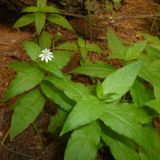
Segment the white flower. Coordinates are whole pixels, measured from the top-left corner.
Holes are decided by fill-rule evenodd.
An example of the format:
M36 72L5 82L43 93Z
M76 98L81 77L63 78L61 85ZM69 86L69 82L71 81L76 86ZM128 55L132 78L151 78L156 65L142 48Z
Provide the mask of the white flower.
M49 50L51 49L47 49L47 48L43 50L42 49L42 54L39 55L39 58L41 58L41 61L45 61L47 63L53 59L54 58L53 53Z

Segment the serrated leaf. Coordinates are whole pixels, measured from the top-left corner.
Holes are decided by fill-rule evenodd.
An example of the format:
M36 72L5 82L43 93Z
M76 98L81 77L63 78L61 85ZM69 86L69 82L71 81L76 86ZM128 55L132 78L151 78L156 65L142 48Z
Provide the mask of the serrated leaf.
M95 123L93 123L86 126L74 131L71 136L71 137L68 142L64 157L64 160L94 160L96 159L97 151L98 146L100 141L101 131L100 127Z
M72 26L70 24L67 19L60 15L56 14L50 14L47 19L52 23L53 23L62 27L69 30L73 30Z
M135 81L135 82L131 89L130 88L130 93L131 93L134 104L138 105L136 106L140 106L144 105L144 103L152 99L151 98L151 97L148 91L149 89L146 88L143 83L139 81Z
M103 94L104 96L111 93L114 94L110 99L106 99L107 102L116 100L122 97L132 86L139 72L142 65L142 61L138 61L138 62L133 63L126 66L118 70L111 74L106 78L102 84L103 86Z
M120 39L119 39L113 31L112 29L109 29L107 35L107 39L109 47L109 48L112 52L112 54L108 57L111 58L116 58L125 59L125 53L127 49Z
M44 83L40 83L42 84L40 85L43 92L48 98L52 100L57 104L64 110L68 112L69 111L73 108L74 104L75 105L73 101L68 98L64 93L64 92L55 87L53 84L45 82L42 82Z
M34 6L29 6L31 7L27 7L22 10L22 13L26 12L24 13L33 12L38 12L39 10L40 9Z
M157 135L153 129L146 128L139 124L135 119L136 115L132 111L130 107L126 107L128 106L122 104L117 106L113 104L106 104L105 108L105 112L104 114L100 119L104 122L106 126L108 126L113 130L121 135L123 135L129 138L144 148L147 154L152 155L157 154L159 151L160 140L158 134Z
M64 43L56 47L56 49L68 50L69 51L74 51L78 50L77 44L73 42L68 42Z
M86 64L86 63L82 65L81 66L74 69L73 68L73 73L77 73L90 76L93 77L106 78L107 76L115 71L115 68L113 66L106 64L102 62L98 62L94 63Z
M44 62L40 62L39 65L40 67L49 72L52 73L58 77L64 79L64 76L62 72L55 62L53 61L49 61L48 63Z
M64 91L65 94L71 99L75 101L79 101L83 99L84 98L88 97L90 94L90 92L87 87L86 88L83 84L79 83L76 83L66 79L67 80L63 80L52 76L53 77L49 76L44 80L46 80L50 82L56 86L58 88Z
M35 21L35 17L34 14L28 14L26 15L25 15L19 18L14 25L14 28L18 28L23 27L32 23Z
M145 48L147 44L147 41L144 41L136 43L126 51L126 60L130 61L131 60L138 58L138 57L140 54L141 53L142 53Z
M33 65L24 61L14 61L10 63L9 66L10 67L16 72L18 73L19 72L23 72L23 71L28 69L34 67Z
M37 0L37 6L40 10L41 9L47 6L47 0Z
M54 53L54 57L53 61L57 64L57 66L61 69L68 64L71 59L71 58L73 54L72 52L66 51L62 51L56 50L52 53Z
M92 43L93 44L87 43L86 44L86 49L87 51L98 52L102 52L102 49L98 46L97 45Z
M44 13L34 13L35 15L35 24L37 33L40 34L43 29L45 26L46 18L46 14Z
M10 83L8 88L5 94L4 99L7 100L15 96L25 92L33 88L39 84L42 80L44 75L43 74L43 73L36 68L28 68L28 70L24 70L23 72L19 72L15 78L16 79L13 79Z
M106 144L107 145L109 146L111 151L113 155L116 160L140 160L140 156L139 155L136 151L137 150L135 150L129 146L128 146L122 142L117 139L115 139L112 137L111 137L105 133L103 131L102 133L102 138L103 140Z
M41 94L39 90L33 90L25 95L19 99L16 101L18 101L14 107L15 108L13 114L11 122L10 135L12 141L16 136L27 128L30 124L34 122L34 121L42 110L43 107L45 103L45 100L42 94Z
M47 48L51 48L51 44L52 44L51 40L51 36L49 32L43 31L41 35L40 34L39 42L39 46L43 49Z
M48 127L48 131L52 133L53 133L60 127L62 127L65 121L67 116L67 112L64 111L60 109L59 108L56 114L57 115L52 116L50 122L49 126Z
M41 52L42 52L40 47L35 43L31 41L25 41L23 44L23 46L26 51L26 52L30 58L34 61L38 59L39 54L41 54Z
M60 14L61 13L59 9L54 6L46 6L41 9L40 10L41 12L48 13L56 13Z
M63 134L67 132L82 126L90 123L98 119L102 114L103 110L103 106L99 100L96 97L92 96L88 96L77 103L77 104L70 113L65 123L62 131L61 134Z

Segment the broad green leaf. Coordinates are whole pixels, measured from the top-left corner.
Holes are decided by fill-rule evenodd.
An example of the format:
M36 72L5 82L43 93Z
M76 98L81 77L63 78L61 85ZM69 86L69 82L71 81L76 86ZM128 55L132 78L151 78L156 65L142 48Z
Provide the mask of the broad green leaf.
M16 72L18 73L19 72L23 72L24 70L28 70L28 69L33 67L33 65L24 61L14 61L10 63L9 66L10 67Z
M23 44L23 46L26 51L26 52L33 61L37 60L39 55L40 53L41 55L41 51L42 52L40 47L35 43L31 41L25 41Z
M155 98L160 100L160 85L155 85L154 88L154 94Z
M47 0L37 0L37 7L40 9L42 9L47 6Z
M144 41L136 43L126 51L126 60L130 61L131 60L138 58L138 57L140 54L141 53L142 53L145 48L147 44L147 41Z
M86 126L76 130L72 133L71 137L68 142L64 157L64 160L96 160L97 155L97 151L100 140L101 132L101 130L97 123L93 123Z
M47 18L50 22L60 26L64 28L69 30L73 30L72 26L70 24L67 19L60 15L56 14L50 14L48 18Z
M39 84L42 80L44 75L43 74L43 73L36 68L28 68L28 70L24 70L23 72L19 72L15 78L16 79L13 79L9 85L9 86L6 92L4 97L5 99L6 100L7 100L15 96L25 92L33 88Z
M50 83L44 82L42 83L40 84L42 85L40 85L43 92L48 98L52 100L57 104L61 107L59 108L61 108L66 111L70 111L73 107L75 105L73 101L68 98L64 93L64 92L60 90Z
M130 88L130 93L131 93L134 104L136 104L138 106L143 106L145 102L149 101L151 98L151 97L148 90L150 90L146 88L143 83L139 81L135 81L135 82L131 89Z
M103 110L103 106L102 104L96 97L92 96L88 96L77 103L77 104L72 110L67 118L66 122L65 123L62 131L61 134L63 134L67 132L82 126L90 123L96 120L100 117L101 117Z
M124 67L119 69L113 73L108 76L104 81L102 84L103 86L103 94L104 96L111 93L114 94L111 98L106 100L107 102L116 100L120 98L125 94L127 93L127 92L132 86L139 72L142 65L142 61L139 61L128 65Z
M160 100L151 100L153 101L149 101L145 103L145 105L151 108L156 111L156 112L160 114Z
M98 46L95 44L86 43L86 49L87 51L98 52L102 52L102 49Z
M157 46L150 45L148 44L145 49L147 51L148 55L153 56L151 57L156 57L160 58L160 48L156 47Z
M65 94L71 99L75 101L79 101L83 99L84 98L88 97L90 94L90 92L87 87L86 88L83 84L74 82L71 81L66 79L67 80L63 80L52 76L53 77L49 76L44 80L46 80L50 82L56 86L58 88L64 91Z
M68 42L64 43L56 47L56 49L60 49L65 50L74 51L78 50L77 44L73 42Z
M38 12L39 10L40 9L34 6L29 6L31 7L27 7L22 10L23 13L34 12Z
M26 15L25 15L19 18L14 25L14 28L18 28L23 27L32 23L35 21L35 17L34 14L28 14Z
M50 13L56 13L60 14L61 13L59 9L54 6L45 6L44 8L40 9L41 12Z
M24 95L24 96L17 100L17 102L14 107L15 108L13 113L11 122L10 135L12 141L13 139L13 138L26 129L30 124L34 122L37 117L42 110L43 107L45 103L45 100L43 96L40 92L39 90L34 90L30 92Z
M125 136L129 138L144 148L147 154L152 155L157 154L159 151L160 140L158 134L157 135L153 129L146 128L139 124L135 118L137 116L133 111L132 113L131 107L127 107L126 105L120 104L122 105L106 104L105 108L105 112L103 116L102 115L100 119L104 122L105 125L109 127L114 131L121 135Z
M159 59L155 59L154 61L149 62L145 62L141 69L140 73L139 74L140 77L149 82L154 86L155 85L159 85L160 83L160 76L159 72L160 68L160 61Z
M93 77L106 78L107 76L115 71L115 68L112 66L108 64L106 64L103 62L98 62L94 63L86 64L86 63L82 65L81 66L74 69L73 70L74 73L77 73L87 75Z
M43 31L41 35L40 34L39 42L39 46L43 49L47 48L51 48L52 43L51 40L51 36L49 32Z
M113 31L112 29L109 29L107 35L107 37L109 48L112 52L112 54L108 57L112 58L116 58L125 59L125 53L127 49L120 39L119 39Z
M52 73L58 77L64 79L64 76L62 72L58 66L54 61L49 61L48 63L44 62L40 62L39 65L40 67L49 72Z
M52 53L54 54L54 59L53 60L56 65L57 63L57 66L61 69L68 64L71 59L71 58L73 54L72 52L66 51L62 51L56 50Z
M103 141L107 144L105 145L108 145L113 155L116 160L140 160L140 156L139 155L136 151L137 150L135 150L129 146L128 146L122 142L117 139L114 139L114 138L107 135L106 133L102 132L102 137Z
M62 127L65 121L67 116L67 112L64 111L60 109L59 108L56 114L57 115L52 116L50 122L49 126L48 127L48 131L52 133L53 133L60 127Z
M154 44L158 46L160 45L160 39L157 37L147 33L142 33L143 37L148 41L153 43Z
M46 14L44 13L34 13L35 15L35 24L37 33L40 34L43 29L45 26L46 18Z

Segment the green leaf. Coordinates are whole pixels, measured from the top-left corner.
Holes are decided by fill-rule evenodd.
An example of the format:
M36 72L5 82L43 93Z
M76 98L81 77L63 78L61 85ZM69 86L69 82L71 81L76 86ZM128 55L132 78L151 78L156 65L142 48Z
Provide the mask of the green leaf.
M68 42L64 43L56 47L56 49L67 50L71 51L75 51L78 50L77 44L73 42Z
M159 72L160 68L160 60L158 59L154 59L156 60L152 60L151 62L145 62L140 71L139 76L145 80L151 83L153 86L156 85L158 86L160 82L160 76Z
M160 58L160 48L156 47L157 46L150 45L148 44L145 49L147 52L149 56Z
M54 133L58 128L62 127L65 121L67 116L67 112L64 111L60 109L59 108L56 114L57 115L52 116L50 122L49 126L48 127L48 131L52 133Z
M143 83L139 81L135 81L135 82L131 89L130 90L134 104L136 104L138 106L143 106L145 102L149 101L151 99L151 95L150 97L148 90L144 85Z
M54 6L45 6L44 8L40 9L41 12L48 13L56 13L60 14L61 13L59 9Z
M61 51L57 50L55 51L54 52L54 59L53 60L56 65L57 63L57 66L61 69L68 64L71 59L71 58L73 54L72 52L66 51Z
M47 0L37 0L37 7L40 9L42 9L47 6Z
M39 54L41 54L41 52L42 52L40 47L35 43L31 41L25 41L23 44L23 46L30 58L34 61L38 59Z
M96 44L92 44L86 43L86 49L87 51L98 52L102 52L102 49L98 46Z
M88 64L86 63L82 65L81 66L74 69L73 68L73 73L77 73L87 75L93 77L106 78L107 76L115 71L115 68L108 64L106 64L103 62L97 62L93 64L93 63Z
M35 21L35 17L34 14L28 14L26 15L25 15L19 18L14 25L14 28L18 28L23 27L32 23Z
M56 14L52 14L50 15L49 15L48 19L50 22L60 26L64 28L69 30L73 30L72 26L70 24L67 19L60 15Z
M154 44L158 46L160 45L160 39L157 37L147 33L142 33L143 37L148 41L153 43Z
M52 73L58 77L64 79L64 76L62 72L55 62L53 61L49 61L48 63L44 62L40 62L39 65L40 67L49 72Z
M96 120L100 117L101 117L103 110L103 106L102 104L96 97L92 96L88 96L77 103L77 104L72 110L67 118L66 122L65 123L62 131L61 134L63 134L67 132L82 126L90 123Z
M111 151L113 155L116 160L140 160L139 154L134 149L127 145L117 139L114 139L114 138L107 135L106 133L102 132L102 138L103 140L106 144L107 145L109 146Z
M112 52L112 54L108 57L112 58L116 58L125 59L125 53L127 49L120 39L119 39L113 31L112 29L109 29L107 35L107 37L109 48Z
M63 80L56 77L50 76L48 76L45 80L49 81L50 82L56 86L58 88L64 91L65 94L71 99L75 101L79 101L83 99L84 98L88 97L90 94L90 92L87 87L86 88L83 84L74 82L71 81L66 79L67 80Z
M34 13L35 15L35 24L37 33L40 34L43 29L45 26L46 18L46 14L44 13Z
M54 37L54 42L60 41L63 37L62 33L61 32L57 32L55 36Z
M67 146L64 157L64 160L94 160L96 159L98 146L100 141L101 131L100 127L95 123L93 123L86 126L74 131L69 140Z
M126 51L126 60L129 61L137 58L140 54L141 53L142 53L145 48L147 44L147 41L144 41L136 43Z
M22 13L37 12L40 11L38 10L40 9L34 6L29 6L31 7L27 7L22 10Z
M107 104L106 103L105 110L105 114L99 118L103 121L105 125L109 127L114 131L129 138L144 148L147 154L153 155L158 153L159 151L160 140L158 134L157 135L153 129L146 128L141 125L137 122L137 119L135 119L137 115L133 112L132 107L127 106L122 104L121 105Z
M160 100L153 100L146 102L145 105L151 108L156 111L156 112L160 114Z
M77 41L79 48L86 48L86 43L84 39L80 37L79 37Z
M13 139L13 138L26 129L30 124L34 122L37 117L42 110L43 107L45 103L45 99L44 98L40 92L39 90L33 90L25 95L19 99L17 101L14 107L15 108L13 113L11 122L10 135L12 141Z
M9 86L6 92L4 97L5 99L6 100L7 100L15 96L20 94L33 88L39 84L42 80L44 75L42 74L44 73L40 72L37 68L27 68L29 69L22 71L24 72L19 72L15 78L16 79L13 79L9 85Z
M111 98L106 100L107 102L116 100L120 98L125 94L127 93L127 92L132 86L139 72L142 65L142 61L139 61L128 65L124 67L119 69L113 73L108 76L104 81L102 84L103 86L103 94L104 96L111 93L114 94Z
M18 73L19 72L23 72L23 71L33 67L33 65L24 61L14 61L10 63L9 66L10 67L16 72Z
M74 104L75 105L73 101L68 98L64 93L64 92L55 87L53 84L45 82L42 82L44 83L40 83L42 84L40 85L43 92L48 98L52 100L57 104L64 110L68 112L69 111L73 108Z
M155 85L154 88L154 95L156 99L160 99L160 85Z
M51 48L52 43L51 40L51 36L49 32L46 32L44 30L40 36L39 41L39 46L43 49L47 48Z

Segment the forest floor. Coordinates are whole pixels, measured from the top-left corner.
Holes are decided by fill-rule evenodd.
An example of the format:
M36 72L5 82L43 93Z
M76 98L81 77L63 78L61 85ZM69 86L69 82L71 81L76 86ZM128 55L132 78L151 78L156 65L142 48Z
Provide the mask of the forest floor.
M50 118L56 111L56 105L48 101L45 108L41 114L37 119L35 123L37 127L31 126L18 136L11 142L10 141L7 132L9 128L12 112L12 105L15 101L15 98L14 98L7 102L3 102L3 96L8 85L15 75L14 71L13 71L7 66L11 61L18 60L22 60L29 61L29 58L26 56L22 47L22 41L34 38L34 32L32 27L26 28L22 31L12 29L11 25L3 25L0 18L0 142L4 141L3 145L0 148L0 160L59 160L63 159L64 146L66 145L57 137L47 132L47 128ZM122 64L116 60L107 60L107 55L111 53L107 48L106 39L106 35L107 27L113 27L119 37L120 37L125 41L138 41L142 39L139 33L142 32L152 33L153 34L158 35L159 29L160 24L158 20L154 21L153 15L158 13L159 4L158 4L148 0L126 0L126 3L119 9L114 17L109 13L101 14L92 18L92 33L94 33L92 36L94 42L101 46L106 52L102 55L98 55L91 53L89 56L92 61L102 60L107 63L111 63L119 67ZM74 28L76 32L70 32L63 30L59 30L63 36L63 41L75 41L78 36L89 37L88 25L85 18L81 18L73 17L70 21ZM69 72L73 68L79 65L79 57L75 54L72 59L68 66L67 65L64 69L65 72ZM98 160L111 160L110 156L102 148L99 155ZM83 83L90 83L88 77L79 76L77 77L73 77L75 81L79 81ZM47 29L51 31L54 36L58 29L52 25L48 25ZM160 123L157 121L155 121L155 126L160 128Z

